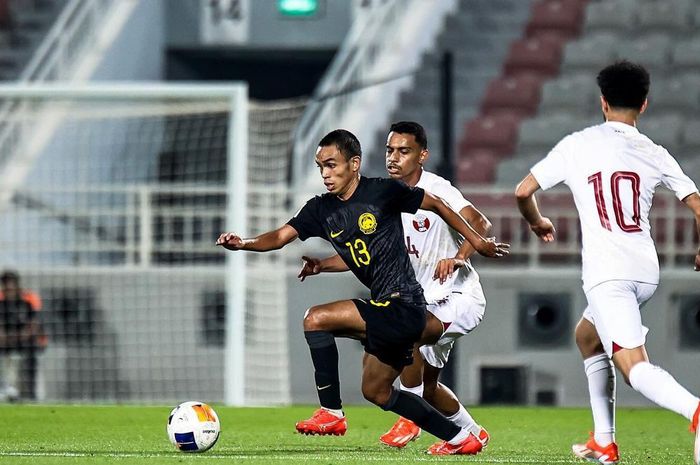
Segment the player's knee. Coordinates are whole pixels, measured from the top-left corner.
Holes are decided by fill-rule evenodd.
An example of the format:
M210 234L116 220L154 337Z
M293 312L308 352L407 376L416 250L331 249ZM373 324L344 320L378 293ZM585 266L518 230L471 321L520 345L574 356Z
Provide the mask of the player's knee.
M392 391L391 386L383 386L378 383L366 382L362 384L362 393L365 399L372 403L381 407L387 404L391 397Z
M304 316L303 323L303 327L305 331L310 331L323 330L324 317L323 314L322 307L318 306L314 306L307 310Z

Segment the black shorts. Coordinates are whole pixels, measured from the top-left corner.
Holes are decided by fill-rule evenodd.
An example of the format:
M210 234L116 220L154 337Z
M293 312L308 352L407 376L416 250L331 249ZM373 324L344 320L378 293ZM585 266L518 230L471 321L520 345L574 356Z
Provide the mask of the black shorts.
M366 323L366 339L361 341L367 353L375 356L382 362L400 370L412 363L412 355L414 344L419 341L426 324L426 306L422 304L415 304L396 299L391 299L385 302L376 303L370 300L352 299Z

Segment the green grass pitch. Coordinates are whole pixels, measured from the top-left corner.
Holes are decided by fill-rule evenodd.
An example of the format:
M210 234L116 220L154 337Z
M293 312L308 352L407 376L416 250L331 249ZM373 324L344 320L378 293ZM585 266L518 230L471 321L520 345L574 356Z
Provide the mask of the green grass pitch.
M294 422L309 415L314 410L312 406L281 408L233 408L214 406L222 423L222 433L218 443L212 450L202 454L186 454L175 451L166 438L165 424L171 407L111 406L58 406L2 405L0 409L0 463L17 465L100 464L142 465L163 464L391 464L446 462L533 464L556 464L583 463L570 456L570 444L585 439L591 424L589 411L582 409L544 408L472 408L471 413L491 432L492 440L488 448L476 457L430 457L424 452L435 440L428 433L402 450L394 450L380 444L377 439L393 422L395 416L372 406L348 407L349 432L343 437L302 436L294 432ZM620 409L618 413L618 438L623 464L692 464L693 439L685 420L668 412L650 409Z

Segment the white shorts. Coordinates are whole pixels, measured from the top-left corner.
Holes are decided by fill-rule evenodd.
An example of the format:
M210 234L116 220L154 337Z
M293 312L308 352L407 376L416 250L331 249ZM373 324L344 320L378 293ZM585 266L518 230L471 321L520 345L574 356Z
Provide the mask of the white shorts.
M594 325L601 340L605 351L610 358L613 354L613 344L626 349L636 348L645 344L648 328L642 325L640 308L654 293L658 285L633 281L615 280L604 282L595 286L586 293L588 306L583 313L583 317Z
M481 285L477 282L476 284L451 293L446 300L439 303L428 304L426 309L443 322L444 332L435 345L423 345L419 349L423 358L428 364L437 368L443 368L448 359L455 340L476 328L483 319L486 303Z

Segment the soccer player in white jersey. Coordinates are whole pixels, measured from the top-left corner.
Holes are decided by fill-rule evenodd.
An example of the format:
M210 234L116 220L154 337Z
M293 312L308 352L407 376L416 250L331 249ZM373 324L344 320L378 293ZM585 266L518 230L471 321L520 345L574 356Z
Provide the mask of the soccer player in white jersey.
M482 321L486 303L478 275L468 258L475 250L448 226L440 217L428 211L419 210L414 214L401 214L407 250L418 281L423 288L429 311L426 329L420 342L414 350L414 363L403 370L400 379L400 389L421 396L448 418L471 432L469 444L462 446L460 454L477 454L488 444L489 434L471 416L449 388L438 382L439 375L447 360L456 339L472 331ZM423 169L423 165L428 159L427 137L424 128L416 122L399 122L391 126L386 145L386 164L389 175L413 187L417 186L443 199L481 234L488 234L491 225L487 218L478 210L447 180ZM410 420L400 417L388 432L380 437L380 442L399 449L420 436L422 430ZM335 256L322 260L304 257L304 266L299 277L303 278L325 271L344 271L348 269ZM438 455L454 454L449 443L442 441L433 445L427 453Z
M650 400L687 418L695 435L694 464L700 464L699 399L684 388L665 370L650 363L645 347L647 329L641 322L640 306L652 296L659 282L659 263L654 243L650 235L649 212L656 187L664 184L695 214L697 229L700 234L700 196L695 185L665 148L656 144L636 129L636 121L646 108L650 81L648 72L641 66L622 60L605 68L596 76L602 95L600 101L606 122L569 135L560 141L543 160L536 164L516 188L517 205L534 233L546 242L554 241L555 230L550 220L540 214L534 195L539 188L545 190L564 182L571 191L579 214L582 232L583 289L589 302L576 329L576 340L584 360L594 423L594 433L586 443L572 446L574 454L595 463L614 464L620 460L615 437L615 365L629 385ZM700 249L695 256L695 271L700 271Z

